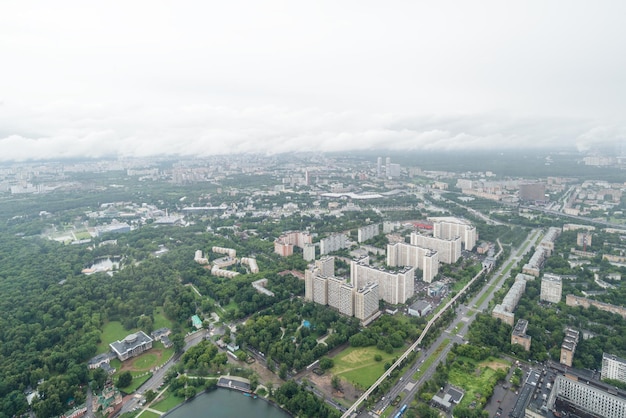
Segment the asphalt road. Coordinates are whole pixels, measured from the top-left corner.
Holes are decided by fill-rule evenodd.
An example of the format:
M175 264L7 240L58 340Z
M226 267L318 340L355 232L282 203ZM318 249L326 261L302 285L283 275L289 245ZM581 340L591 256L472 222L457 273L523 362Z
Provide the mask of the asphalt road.
M531 232L526 239L501 265L494 273L491 278L467 305L456 306L456 317L447 328L435 341L428 350L422 350L416 361L415 366L411 367L402 377L403 379L392 388L385 397L385 401L380 402L374 407L375 411L382 410L388 406L390 401L403 391L407 392L401 404L399 404L389 416L394 416L403 404L409 404L412 400L422 384L428 380L434 375L437 365L446 358L454 343L463 344L469 327L476 317L476 313L484 311L488 306L495 292L501 288L503 282L508 276L504 277L503 272L512 260L516 262L510 267L513 268L530 249L542 232L536 229ZM445 339L451 340L430 367L422 375L417 381L412 379L420 364L426 358L443 343ZM476 305L483 295L490 292L480 305ZM363 411L359 416L365 417L370 414Z

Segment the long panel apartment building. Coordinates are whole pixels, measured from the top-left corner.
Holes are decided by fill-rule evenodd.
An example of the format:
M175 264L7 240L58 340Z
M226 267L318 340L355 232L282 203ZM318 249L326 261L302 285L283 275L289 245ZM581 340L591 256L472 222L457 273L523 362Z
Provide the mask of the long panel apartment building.
M323 305L327 305L348 316L354 316L364 322L371 318L378 312L379 296L377 283L367 283L358 289L345 279L332 276L326 276L321 273L326 260L326 272L330 271L327 259L319 263L305 271L305 299Z
M433 234L434 238L453 239L459 236L464 249L471 251L475 247L477 239L477 232L475 227L467 221L465 220L453 217L429 217L428 220L433 222Z
M290 231L283 234L275 240L274 245L274 252L280 255L285 257L289 256L293 254L293 248L296 247L304 249L305 246L312 243L312 236L308 232L294 231Z
M380 224L372 224L364 227L358 228L357 233L357 241L360 243L364 242L380 234Z
M338 234L334 234L326 238L320 240L320 254L323 255L346 248L347 242L346 234L340 233Z
M405 267L396 272L370 266L369 263L369 257L365 256L360 259L352 261L350 266L351 282L356 288L360 288L370 283L376 283L379 287L379 297L387 302L391 304L396 304L405 303L407 299L414 295L414 285L415 267Z
M387 244L387 265L392 267L399 266L411 266L422 270L422 279L424 282L431 283L433 279L438 275L439 263L438 253L433 250L405 243Z
M512 326L514 325L514 312L518 303L525 291L527 280L534 280L534 276L527 275L520 273L516 277L514 283L505 296L501 304L497 304L492 311L492 317L499 319Z
M576 416L586 416L614 418L626 417L626 397L624 391L616 389L612 386L604 384L600 382L583 377L579 377L573 370L569 370L567 374L561 374L557 375L547 403L547 409L554 411L559 411L563 410L570 411Z
M423 235L413 232L410 236L410 243L413 245L437 251L438 255L439 261L443 263L452 264L456 262L461 256L461 238L458 237L451 239L436 238Z

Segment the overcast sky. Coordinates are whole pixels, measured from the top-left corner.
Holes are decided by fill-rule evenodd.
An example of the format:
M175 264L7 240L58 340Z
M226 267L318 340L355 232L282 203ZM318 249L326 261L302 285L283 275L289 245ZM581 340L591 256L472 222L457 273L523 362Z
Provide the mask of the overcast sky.
M589 150L600 144L626 141L626 1L611 1L338 1L120 1L94 2L57 0L45 2L3 0L0 4L0 161L72 157L175 155L204 155L241 152L273 153L293 150L408 149L451 149L573 146Z

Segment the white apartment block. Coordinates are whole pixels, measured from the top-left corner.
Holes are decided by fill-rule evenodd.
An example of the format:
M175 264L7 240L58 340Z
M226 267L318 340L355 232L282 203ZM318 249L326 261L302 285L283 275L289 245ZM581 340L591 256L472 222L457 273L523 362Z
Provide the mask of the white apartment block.
M412 232L410 236L410 244L426 248L437 251L440 263L454 264L461 256L461 238L457 237L453 239L449 239L437 238L426 236Z
M212 248L212 252L221 254L225 254L232 258L236 258L236 250L234 249L222 247L214 246Z
M312 237L309 232L295 231L286 232L277 239L280 241L300 248L304 248L305 244L312 244Z
M560 302L562 295L562 280L560 276L549 274L544 274L543 278L542 276L541 287L540 300L549 302L556 303Z
M415 267L406 267L396 273L379 268L369 266L369 257L366 256L358 260L351 261L351 282L356 288L360 288L371 282L379 285L379 297L389 303L394 304L398 304L405 303L407 299L414 295L414 285Z
M309 268L304 271L305 280L305 300L312 301L313 301L314 297L313 288L313 282L314 278L317 273L314 268Z
M585 379L579 379L575 376L565 375L558 375L555 380L552 391L548 399L547 407L550 411L554 408L556 399L559 398L588 413L593 416L606 417L626 417L626 399L617 393L613 394L609 392L605 388L598 384L591 384Z
M335 257L329 256L324 256L315 262L315 267L319 269L321 275L328 277L335 275L334 262L335 264Z
M306 261L312 261L315 259L316 255L316 245L314 244L305 244L303 248L303 259Z
M602 379L609 379L618 380L622 382L626 382L626 360L610 354L604 353L603 354L601 376Z
M326 254L346 248L346 244L347 240L345 234L341 233L339 234L334 234L324 239L320 240L320 254L324 255Z
M327 277L322 276L314 275L312 280L313 290L313 301L320 304L324 305L328 305L328 282Z
M245 257L241 258L241 264L248 265L251 273L258 273L259 271L258 265L256 259L254 258Z
M400 223L398 222L383 221L383 233L388 234L386 233L390 233L394 231L400 227Z
M362 321L364 321L369 318L377 312L379 307L379 296L378 292L379 286L375 283L367 283L366 285L358 289L354 294L354 316Z
M516 277L514 283L505 296L501 304L495 306L492 312L492 317L501 319L504 322L512 326L514 325L514 312L523 294L524 294L527 280L533 280L535 277L519 273Z
M357 233L357 242L361 243L370 239L380 234L380 224L372 224L367 226L358 228Z
M340 313L349 316L353 316L355 312L354 310L355 288L349 283L343 283L340 288L340 304L338 308Z
M336 277L328 277L327 280L327 301L328 305L338 310L340 309L341 305L341 289L342 285L347 284L346 280Z
M550 256L554 250L554 243L561 233L561 228L554 227L550 227L541 241L539 247L545 248L548 252L547 256Z
M433 235L435 238L450 239L454 239L459 236L464 249L471 251L475 247L477 238L477 232L475 226L464 220L452 217L431 217L427 219L433 222Z
M349 316L353 316L354 312L354 297L355 289L353 285L344 279L331 276L325 276L321 274L321 269L317 267L305 270L305 299L319 304L326 305L338 310L342 314Z
M423 270L422 279L424 282L431 283L434 277L438 274L439 262L438 253L433 250L405 243L398 243L394 244L388 244L387 249L387 266L410 266Z

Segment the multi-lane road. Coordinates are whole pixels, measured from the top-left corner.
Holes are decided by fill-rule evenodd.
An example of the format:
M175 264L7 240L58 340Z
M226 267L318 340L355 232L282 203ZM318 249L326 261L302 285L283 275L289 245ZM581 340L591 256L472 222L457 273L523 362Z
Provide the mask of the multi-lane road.
M495 292L500 289L504 280L508 276L508 272L519 262L537 240L541 233L539 229L531 231L523 243L511 253L508 259L504 261L491 277L487 284L475 295L467 305L456 306L457 300L482 273L482 271L475 277L430 321L420 337L380 379L372 386L343 414L342 418L356 416L355 412L361 404L373 391L402 361L412 351L417 347L426 333L442 313L449 309L455 309L456 316L449 326L433 343L430 348L422 350L416 360L415 365L410 368L387 393L384 400L379 401L374 407L374 411L384 410L394 398L402 392L407 392L402 403L409 403L414 397L422 383L431 378L440 362L444 360L454 343L464 343L466 334L477 313L486 310ZM447 344L442 348L434 362L421 375L418 381L411 379L424 360L447 340ZM374 415L373 413L361 412L360 416ZM397 411L394 410L390 416Z

